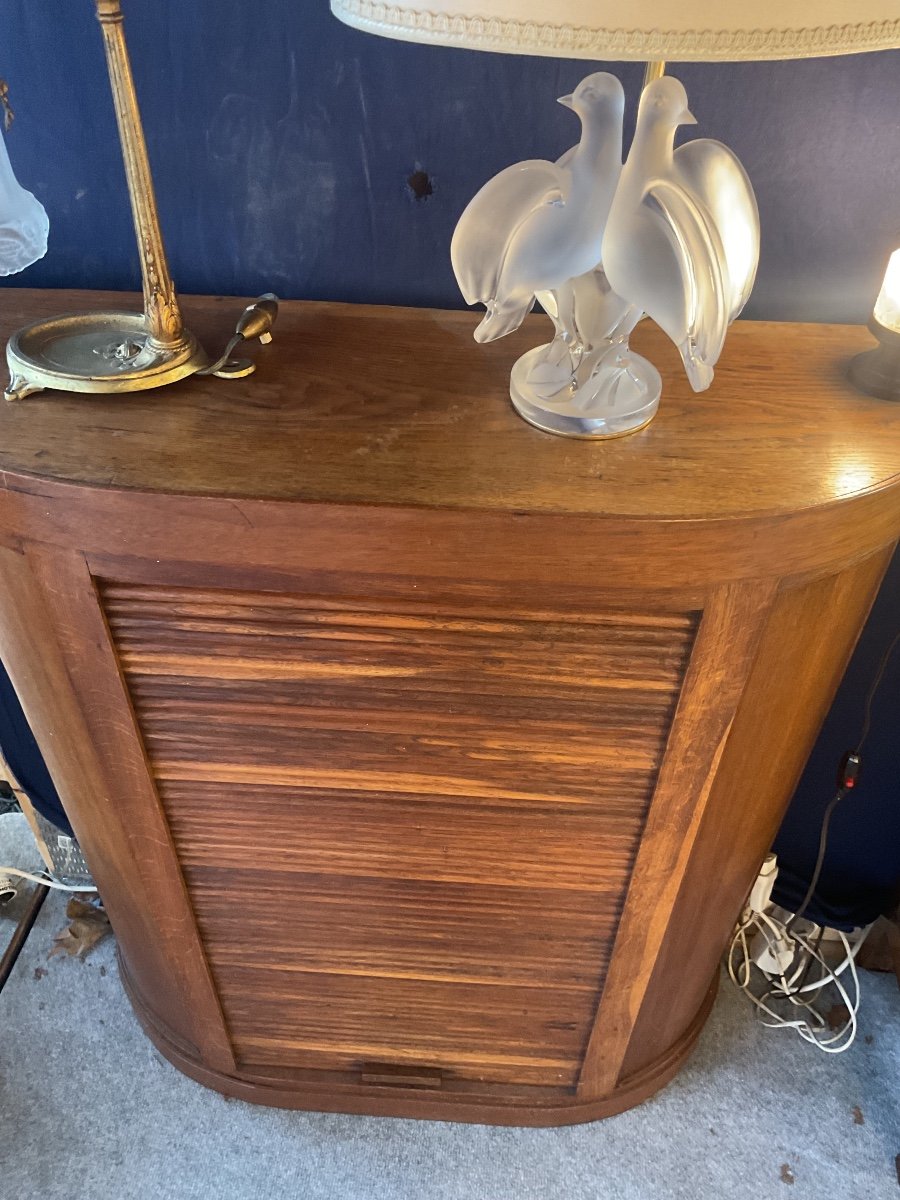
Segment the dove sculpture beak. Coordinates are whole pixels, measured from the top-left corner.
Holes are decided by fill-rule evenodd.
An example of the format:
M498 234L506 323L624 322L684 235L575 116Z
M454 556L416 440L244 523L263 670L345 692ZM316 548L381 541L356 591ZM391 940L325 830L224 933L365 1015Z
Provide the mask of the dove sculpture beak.
M689 109L685 108L683 111L679 120L679 124L684 125L694 125L698 124L697 118L694 115Z
M574 105L574 99L572 93L558 98L557 102L567 108L573 109Z

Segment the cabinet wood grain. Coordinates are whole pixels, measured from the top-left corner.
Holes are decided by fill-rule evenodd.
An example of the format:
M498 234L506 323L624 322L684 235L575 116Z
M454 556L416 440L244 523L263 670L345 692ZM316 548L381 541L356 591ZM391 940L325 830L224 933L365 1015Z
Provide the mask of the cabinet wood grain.
M658 335L642 325L636 338L665 368L661 415L640 435L600 445L545 436L516 419L506 399L506 364L517 348L474 346L471 315L289 302L256 377L236 384L197 378L139 397L40 396L0 410L0 649L107 904L119 941L123 980L150 1037L179 1068L226 1093L280 1106L545 1125L602 1117L642 1100L671 1078L695 1041L708 1010L719 956L830 701L900 530L900 425L895 408L854 394L841 380L841 362L866 343L862 329L737 324L711 394L693 396ZM112 306L111 296L10 291L0 328L59 309ZM212 341L227 317L223 301L186 298L189 323ZM534 343L537 320L511 342Z

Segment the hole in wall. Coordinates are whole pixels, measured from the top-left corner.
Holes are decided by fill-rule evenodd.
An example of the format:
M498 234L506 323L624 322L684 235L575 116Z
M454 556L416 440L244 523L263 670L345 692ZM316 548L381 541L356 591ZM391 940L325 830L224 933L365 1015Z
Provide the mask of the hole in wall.
M432 180L426 172L420 169L416 169L407 179L407 184L413 196L416 201L423 201L434 194L434 190Z

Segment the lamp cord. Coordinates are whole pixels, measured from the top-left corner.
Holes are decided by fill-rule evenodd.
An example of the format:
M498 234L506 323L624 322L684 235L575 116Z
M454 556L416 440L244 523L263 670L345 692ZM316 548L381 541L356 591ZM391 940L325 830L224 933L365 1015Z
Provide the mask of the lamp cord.
M807 891L798 909L793 913L785 924L785 928L789 928L793 923L804 915L815 894L823 866L826 853L831 819L838 805L853 787L849 786L840 786L828 804L823 815L816 862ZM882 681L889 663L900 641L900 632L898 632L882 655L875 676L867 694L864 709L864 717L859 738L851 755L859 761L862 749L870 733L874 699Z
M855 752L859 755L870 731L873 701L894 651L900 642L900 632L898 632L883 655L877 672L868 694L866 701L864 719L861 734Z

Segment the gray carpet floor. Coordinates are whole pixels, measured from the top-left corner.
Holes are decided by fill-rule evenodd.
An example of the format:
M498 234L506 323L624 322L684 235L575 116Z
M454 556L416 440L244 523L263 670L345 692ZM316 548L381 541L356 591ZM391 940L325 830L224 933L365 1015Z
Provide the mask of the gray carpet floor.
M603 1123L555 1130L527 1130L287 1112L226 1100L180 1075L146 1042L121 991L110 937L85 961L48 957L53 935L64 926L65 897L51 895L0 1002L0 1200L430 1200L826 1200L900 1200L896 1158L900 1151L900 994L892 978L864 973L860 1037L848 1054L827 1057L786 1031L766 1031L754 1022L745 1002L725 983L697 1051L675 1082L645 1105ZM0 818L0 861L23 865L31 847L14 819ZM0 946L7 942L16 908L0 914Z

